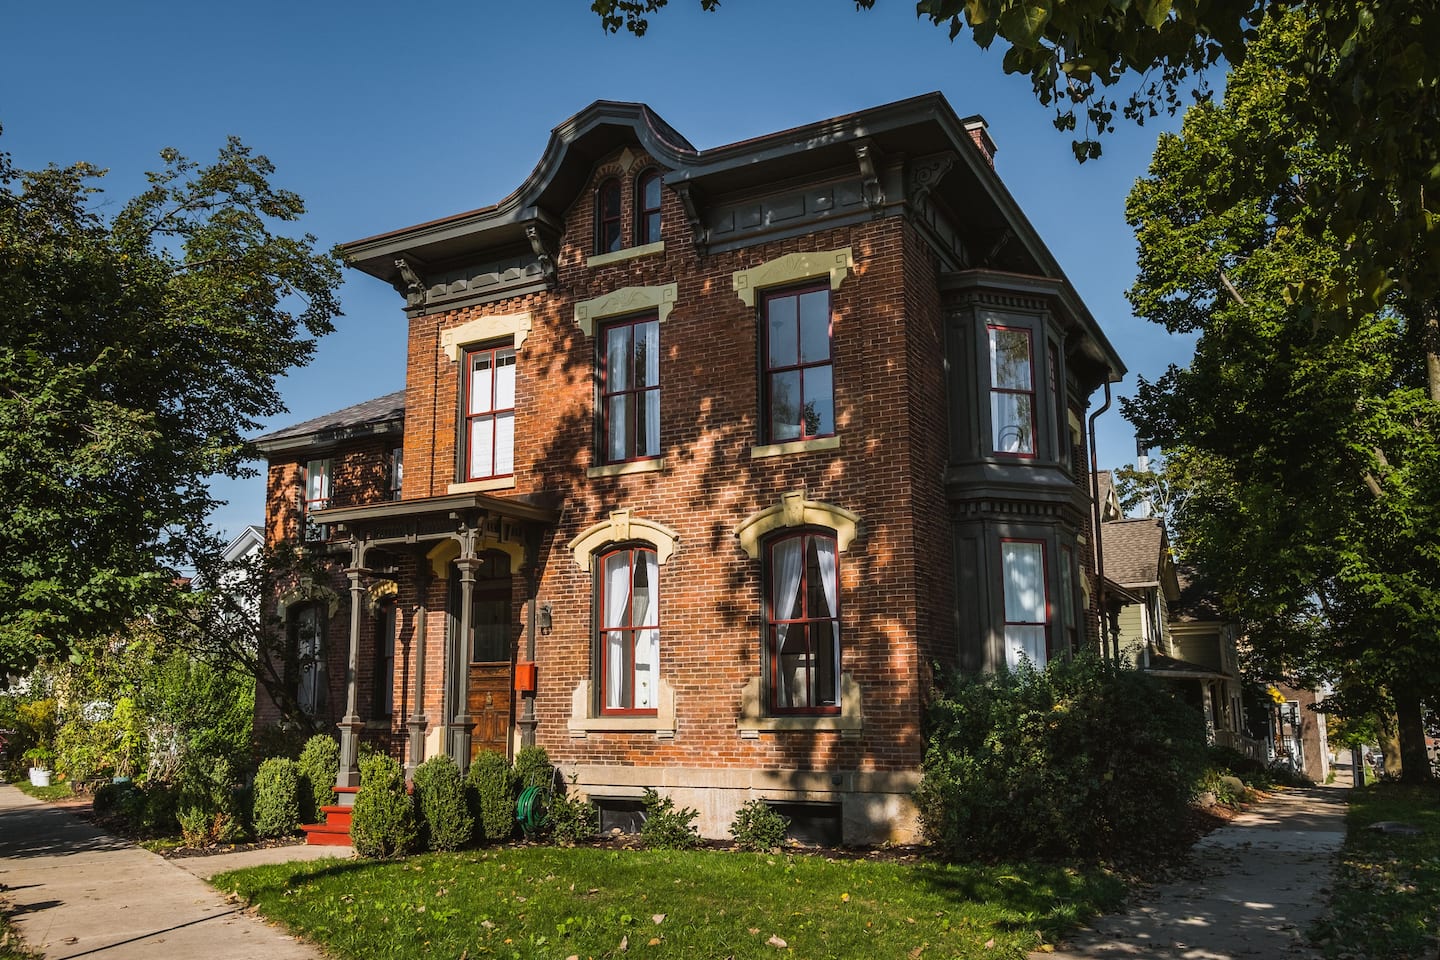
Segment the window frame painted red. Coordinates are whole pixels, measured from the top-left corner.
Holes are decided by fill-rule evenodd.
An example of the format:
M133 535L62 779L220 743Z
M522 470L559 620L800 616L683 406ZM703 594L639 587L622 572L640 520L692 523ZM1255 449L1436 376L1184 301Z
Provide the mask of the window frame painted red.
M1003 537L1000 539L1001 551L1000 563L1001 591L1002 640L1006 629L1011 626L1024 627L1041 626L1044 631L1044 645L1047 664L1053 652L1053 623L1055 618L1052 602L1049 580L1049 567L1048 544L1043 538ZM1007 574L1004 558L1004 545L1009 543L1035 544L1040 548L1041 568L1041 587L1044 592L1043 612L1046 619L1041 622L1009 621L1005 601L1005 591L1007 580ZM1008 665L1008 641L1006 641L1006 661ZM1036 668L1042 668L1046 664L1036 664Z
M614 252L625 248L625 240L623 228L623 194L620 179L614 176L605 178L596 188L594 214L595 225L594 252L598 255ZM612 250L605 242L607 226L613 224L615 233L615 245ZM605 209L607 196L612 190L614 199L614 215L607 215Z
M657 383L653 386L615 391L608 391L609 369L608 337L611 331L622 326L634 327L644 323L655 323L658 343L660 327L658 313L648 312L607 321L600 329L597 339L597 350L599 355L598 402L600 415L599 442L599 461L605 465L641 462L659 459L663 456L662 452L641 456L624 457L617 459L610 458L610 399L615 396L632 395L644 392L653 392L658 416L660 400L660 378L657 372ZM634 346L635 338L632 330L631 341L632 350L628 358L632 365L633 378ZM657 355L657 371L661 357Z
M652 236L649 227L649 219L652 214L660 218L663 202L663 183L661 170L652 167L642 172L635 180L635 195L634 199L637 247L661 241L663 234L663 219L657 219L655 232ZM660 190L657 194L657 204L652 207L645 205L645 189L648 183L653 180L660 184Z
M841 633L842 615L841 568L837 537L834 532L815 528L801 528L773 536L765 541L762 574L765 656L768 669L767 686L767 705L769 713L776 716L807 715L833 716L841 713L843 646ZM807 655L813 663L816 658L811 642L810 625L832 622L835 640L833 665L836 702L833 706L782 707L779 703L778 680L780 673L777 627L782 624L805 626ZM797 590L805 605L806 617L776 619L773 592L774 549L779 545L794 539L801 539L801 577ZM835 576L835 609L829 617L810 617L808 606L808 540L814 538L828 539L835 548L836 563ZM814 690L814 682L807 682L807 694ZM807 681L813 680L808 671L812 668L807 667Z
M462 356L460 397L462 422L459 447L461 452L462 478L467 482L501 479L514 476L514 428L516 409L513 405L505 408L494 408L498 380L496 358L500 351L509 351L516 370L516 392L518 396L518 354L512 342L465 346ZM492 417L491 474L471 474L472 422L480 417ZM487 352L491 358L491 408L475 411L471 409L471 389L474 357ZM507 412L511 414L512 431L511 438L511 471L503 474L495 472L497 446L494 431L499 415Z
M1030 452L1008 452L1000 450L997 441L993 398L988 406L991 420L990 442L992 455L1005 458L1033 460L1039 456L1040 444L1036 411L1037 394L1035 368L1035 331L1029 327L1021 325L1010 325L992 322L986 324L987 373L994 364L993 348L990 342L990 331L1018 332L1024 334L1027 346L1029 377L1029 390L996 387L993 376L987 376L989 389L987 399L998 393L1007 395L1026 396L1030 397L1029 414L1031 437Z
M318 542L328 539L329 527L325 524L314 524L311 520L311 515L314 511L329 508L334 497L334 457L317 457L306 461L302 469L300 505L300 541L305 542ZM311 464L324 464L322 474L325 479L324 487L325 495L321 497L310 497Z
M1074 549L1067 544L1060 544L1061 580L1061 625L1072 653L1078 653L1080 649L1081 610L1077 595L1080 574ZM1069 609L1068 618L1065 609L1068 602Z
M661 631L658 552L654 546L643 543L627 543L609 546L594 555L592 566L596 573L597 587L596 618L596 633L599 649L598 713L603 716L656 716L659 706L649 708L621 707L608 707L608 645L606 634L616 632L627 633L629 650L631 704L633 704L636 687L634 666L636 637L640 631L654 630L656 634L655 694L658 698L659 648ZM656 582L649 585L654 594L652 623L638 626L632 623L624 627L606 627L606 592L605 563L608 558L622 552L628 554L630 592L627 602L633 612L635 556L639 554L647 554L655 558Z
M805 441L837 436L834 379L834 315L833 292L828 282L822 281L766 290L761 293L759 310L761 386L761 434L764 443L783 443ZM822 292L826 295L827 335L829 346L825 361L802 363L800 345L803 341L798 309L798 298L807 293ZM772 367L770 363L770 334L769 311L771 301L794 296L797 300L796 345L796 363ZM774 434L771 381L774 374L799 371L800 388L798 407L800 413L800 435L786 439L777 438ZM806 434L803 415L806 395L804 387L806 370L822 367L830 369L831 383L830 393L832 430L825 433Z

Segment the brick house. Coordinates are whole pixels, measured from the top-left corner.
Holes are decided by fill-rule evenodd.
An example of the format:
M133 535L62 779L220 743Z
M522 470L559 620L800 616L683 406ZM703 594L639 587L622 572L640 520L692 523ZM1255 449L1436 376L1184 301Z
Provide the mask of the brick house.
M396 287L409 328L405 392L260 438L269 461L268 536L306 538L335 556L332 581L295 583L276 606L319 668L302 669L308 705L342 729L342 784L353 784L357 739L381 740L408 768L442 750L466 765L476 751L539 744L602 810L602 820L622 824L646 786L699 809L702 833L723 837L737 806L753 797L777 804L820 835L858 843L911 838L922 748L921 714L936 664L980 671L1024 655L1041 662L1095 642L1085 417L1094 391L1124 375L1122 362L992 168L994 147L980 118L959 119L942 96L932 94L710 150L697 150L645 105L599 101L557 127L531 176L499 204L344 245L350 265Z

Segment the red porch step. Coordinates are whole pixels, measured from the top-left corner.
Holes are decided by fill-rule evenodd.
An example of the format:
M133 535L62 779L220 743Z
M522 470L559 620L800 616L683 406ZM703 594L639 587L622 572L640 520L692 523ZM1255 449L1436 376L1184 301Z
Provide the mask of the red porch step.
M325 815L326 823L302 825L301 829L306 834L306 845L320 845L347 846L351 845L350 828L354 798L359 788L351 787L336 788L338 803L334 805L328 805L321 808Z

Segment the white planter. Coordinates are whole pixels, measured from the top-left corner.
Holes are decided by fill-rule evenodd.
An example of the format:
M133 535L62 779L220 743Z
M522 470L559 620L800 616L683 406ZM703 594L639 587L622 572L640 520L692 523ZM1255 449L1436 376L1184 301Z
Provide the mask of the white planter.
M47 787L51 786L51 771L42 768L32 767L29 771L30 782L33 786L40 787Z

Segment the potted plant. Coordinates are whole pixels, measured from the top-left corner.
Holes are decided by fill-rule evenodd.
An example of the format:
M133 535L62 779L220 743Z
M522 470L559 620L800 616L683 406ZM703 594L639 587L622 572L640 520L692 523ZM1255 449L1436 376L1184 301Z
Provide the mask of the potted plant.
M33 746L23 754L23 759L30 764L29 775L31 784L38 787L47 787L51 785L51 773L49 765L54 756L52 748L41 745Z

